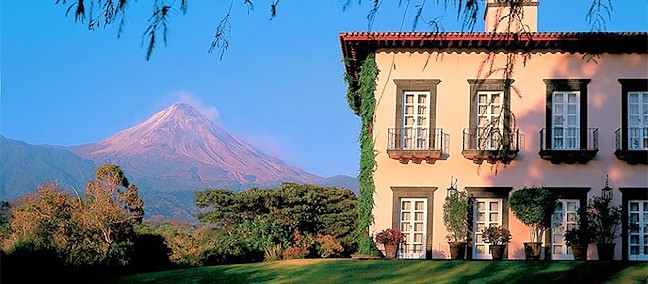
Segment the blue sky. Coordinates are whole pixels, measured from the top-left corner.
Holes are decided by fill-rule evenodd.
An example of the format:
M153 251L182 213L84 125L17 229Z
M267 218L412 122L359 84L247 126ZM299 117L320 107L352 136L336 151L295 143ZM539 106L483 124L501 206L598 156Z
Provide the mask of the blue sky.
M2 0L1 5L1 57L0 134L33 144L74 145L97 142L145 120L153 114L176 102L188 102L200 109L222 127L266 152L309 172L323 176L341 174L357 176L359 152L356 140L360 120L347 108L338 32L367 30L368 0L358 7L356 0L349 10L343 11L339 0L284 0L280 2L277 18L271 21L267 1L256 0L255 10L248 14L244 6L235 4L232 17L232 42L221 61L217 52L211 54L207 52L215 30L230 1L189 0L188 14L174 16L171 21L168 45L157 47L150 61L145 61L145 50L141 43L152 1L139 0L130 6L124 33L117 40L115 27L92 31L65 14L66 7L54 5L55 0ZM589 31L585 18L590 0L542 0L539 9L539 31ZM648 0L614 0L612 20L607 25L607 31L648 31ZM398 1L384 1L374 23L373 31L399 31L405 13L404 31L410 31L413 8L398 7ZM460 31L454 8L449 7L443 22L444 31ZM425 17L429 19L441 14L431 7ZM475 31L483 31L483 21L478 21ZM420 23L418 31L429 29Z

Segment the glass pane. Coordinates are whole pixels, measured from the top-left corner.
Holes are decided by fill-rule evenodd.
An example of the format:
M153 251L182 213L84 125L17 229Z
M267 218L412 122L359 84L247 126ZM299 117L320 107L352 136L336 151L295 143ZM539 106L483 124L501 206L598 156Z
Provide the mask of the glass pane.
M578 208L577 203L575 202L567 202L567 211L569 211L573 212L577 210Z
M410 106L406 106L405 109L405 114L408 115L414 114L413 113L413 106L409 105Z
M496 106L492 106L491 113L494 115L499 115L500 113L500 106L498 105Z
M486 125L488 124L488 120L487 117L481 116L478 119L478 125Z
M424 202L422 201L416 201L415 204L415 210L424 210Z
M564 125L564 117L561 115L557 116L554 116L554 126L560 126Z
M570 222L577 222L578 220L577 214L575 213L568 213L567 216L567 221Z
M421 104L425 104L426 102L426 95L422 94L424 95L419 95L418 99L418 103Z
M631 235L630 238L630 244L639 244L639 236L637 235Z
M644 250L643 254L646 255L648 255L648 246L644 246Z
M491 102L494 104L500 104L500 95L499 93L495 93L493 94L492 95Z
M401 206L402 210L411 210L411 202L409 201L403 201Z
M418 109L418 114L420 115L424 115L426 112L426 107L424 106L419 106Z
M405 118L405 125L410 125L408 126L414 125L414 118L411 116L409 116Z
M555 245L553 246L554 248L553 253L556 254L563 254L563 247L560 245Z
M478 223L477 226L477 232L480 232L485 229L485 224L483 223Z
M639 102L638 100L639 96L638 95L640 94L636 93L629 93L628 96L628 102L631 103L635 103L635 104Z
M631 213L630 216L630 222L637 223L639 222L639 214L637 213Z
M485 245L476 245L476 252L479 254L485 254Z
M577 117L575 116L568 116L567 119L568 117L567 121L568 125L572 126L576 126L577 124L576 119L577 121Z
M499 221L498 216L500 214L496 213L490 213L490 217L489 215L490 221Z
M563 212L563 203L562 201L559 201L556 203L555 212Z
M415 234L414 235L414 242L422 242L423 240L423 234L417 233Z
M401 229L399 229L403 232L405 232L409 231L409 222L402 222L401 225Z
M643 211L644 211L648 212L648 202L643 202ZM646 135L645 133L644 135Z
M563 103L563 94L561 93L555 93L554 96L554 103Z
M566 223L566 229L568 230L572 229L576 229L577 225L575 224L568 223L567 225Z
M567 103L575 103L577 102L576 97L576 93L568 93L567 96Z
M417 244L413 246L414 248L413 247L414 252L422 252L422 245L418 244Z
M416 212L415 215L415 221L421 221L423 220L423 216L424 216L422 212Z
M629 105L629 106L628 110L629 114L639 114L639 105Z
M423 231L423 223L415 223L414 228L414 230L419 232Z
M411 217L410 214L410 212L402 212L402 217L400 218L404 221L409 221Z
M629 205L630 209L628 210L633 211L638 211L639 207L639 203L637 202L630 202L630 207Z
M477 221L480 221L481 222L485 221L485 213L483 212L479 212L478 214Z
M633 255L638 255L639 253L639 247L635 246L631 246L630 249L630 254Z
M577 114L576 107L576 105L568 105L567 114Z
M477 210L480 211L485 211L485 202L478 202L477 205Z
M427 124L426 117L422 116L418 117L418 125L421 126L425 126Z
M484 243L484 238L482 234L477 234L476 237L476 243Z
M405 101L407 104L411 104L414 103L414 96L410 94L408 94L407 96L406 94Z
M498 208L499 210L498 202L490 202L489 211L499 211Z
M485 94L479 94L479 104L487 104L487 95Z
M564 105L560 104L556 105L555 104L554 110L554 114L564 114Z

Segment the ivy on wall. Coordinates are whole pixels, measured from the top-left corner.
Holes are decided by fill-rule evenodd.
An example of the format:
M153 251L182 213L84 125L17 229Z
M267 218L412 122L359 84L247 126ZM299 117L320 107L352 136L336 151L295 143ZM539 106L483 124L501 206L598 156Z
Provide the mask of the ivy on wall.
M361 131L358 138L360 145L361 154L360 159L360 169L358 177L360 188L360 192L358 200L358 226L357 231L358 253L363 254L379 254L377 249L369 233L369 228L375 219L372 214L373 204L373 195L375 188L373 177L373 173L375 169L375 155L373 136L372 132L375 106L375 98L376 80L378 73L374 54L369 54L359 69L357 80L354 74L346 74L345 79L348 88L346 97L350 108L354 111L355 114L360 116L362 123Z

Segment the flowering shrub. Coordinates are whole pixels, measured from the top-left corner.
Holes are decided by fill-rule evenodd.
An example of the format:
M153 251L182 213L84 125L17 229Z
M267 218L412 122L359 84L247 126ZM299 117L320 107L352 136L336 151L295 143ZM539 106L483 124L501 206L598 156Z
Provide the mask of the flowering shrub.
M404 244L405 242L405 237L403 233L397 229L395 228L391 228L389 229L385 229L380 232L376 234L375 238L376 242L385 245L398 245L402 243Z
M325 235L318 235L315 239L317 251L320 257L325 258L338 255L345 250L344 249L341 244L337 241L333 235Z
M303 258L307 255L307 251L303 248L294 246L292 246L283 251L282 256L283 260L294 259L299 259Z
M510 232L506 227L502 226L491 226L482 230L484 242L489 243L495 245L503 245L510 242L512 236Z

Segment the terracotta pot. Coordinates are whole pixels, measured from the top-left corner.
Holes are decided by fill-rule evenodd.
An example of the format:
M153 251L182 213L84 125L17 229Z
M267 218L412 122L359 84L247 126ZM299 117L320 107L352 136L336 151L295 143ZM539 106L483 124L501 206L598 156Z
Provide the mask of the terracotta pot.
M397 251L398 247L397 245L386 244L384 245L385 251L385 257L388 259L392 259L396 258Z
M587 246L571 246L573 257L574 255L574 260L587 260Z
M615 243L597 243L596 246L597 246L598 258L600 260L613 260L614 256L615 248Z
M449 242L451 259L465 259L466 246L466 242Z
M542 243L538 242L525 242L524 245L526 260L540 260L541 251L541 247Z
M497 260L499 260L503 259L506 246L507 245L490 245L489 247L492 257L492 259Z

